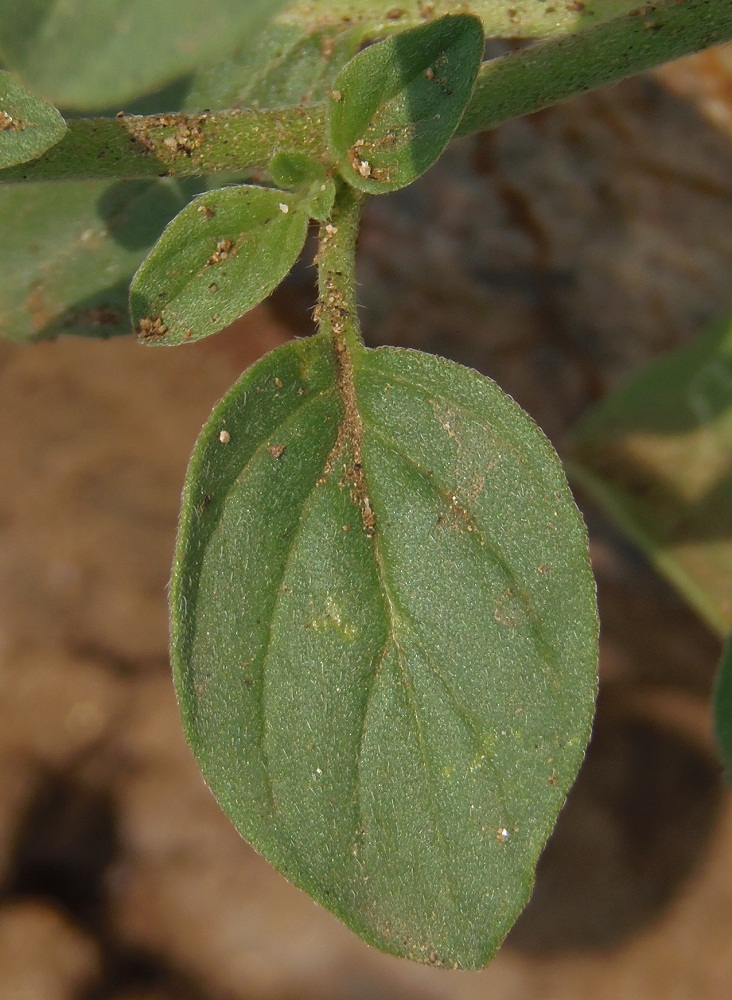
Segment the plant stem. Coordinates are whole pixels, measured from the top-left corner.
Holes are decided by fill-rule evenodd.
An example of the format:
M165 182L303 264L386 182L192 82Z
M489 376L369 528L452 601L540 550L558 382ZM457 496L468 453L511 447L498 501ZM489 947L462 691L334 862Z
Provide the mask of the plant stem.
M318 281L319 297L317 311L320 331L331 337L337 354L347 356L353 352L364 348L358 320L355 264L356 246L363 205L366 196L342 182L338 182L338 190L331 220L320 224L317 260L319 276Z
M266 170L275 152L294 149L318 160L325 152L325 113L322 104L306 108L286 108L275 110L237 110L198 114L166 114L150 116L127 115L111 118L69 119L67 135L36 160L0 171L0 183L24 181L115 179L140 179L163 176L179 177L236 171L247 173Z
M366 536L373 537L376 531L375 517L369 501L362 459L363 426L359 410L354 375L354 356L365 351L358 323L355 264L357 238L365 195L339 180L331 221L321 223L317 258L319 277L319 298L317 312L320 333L329 337L333 347L336 370L336 381L343 409L337 440L328 462L342 462L344 481L350 482L353 497L359 508Z
M458 129L458 134L466 135L490 128L508 119L547 107L567 98L625 78L671 60L732 39L732 4L727 0L658 0L653 4L640 4L636 10L613 20L545 41L483 64L475 90Z
M297 150L317 160L328 156L326 108L325 104L269 110L219 111L197 115L124 116L119 118L71 119L66 137L36 160L0 171L0 183L39 180L131 179L159 176L197 176L225 171L253 172L266 171L276 151ZM473 95L457 132L464 136L490 128L508 119L530 113L599 86L615 82L668 61L732 39L732 3L728 0L660 0L593 26L581 24L574 31L484 63Z

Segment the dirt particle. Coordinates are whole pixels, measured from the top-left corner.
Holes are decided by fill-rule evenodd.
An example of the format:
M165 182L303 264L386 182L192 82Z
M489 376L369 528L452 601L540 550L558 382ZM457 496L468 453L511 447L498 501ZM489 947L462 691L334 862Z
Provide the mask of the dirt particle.
M168 334L168 327L163 323L161 315L155 317L143 317L137 325L135 332L140 339L144 341L154 341L162 339Z
M218 242L216 250L206 262L206 266L216 265L229 258L235 256L236 252L235 242L229 239L225 239Z
M510 838L510 834L507 828L502 827L497 830L496 836L496 840L500 843L506 843Z
M231 440L231 436L229 431L225 429L222 429L219 434L219 442L225 445L229 444Z
M435 75L434 71L431 67L427 67L424 71L423 75L424 75L427 80L433 80Z
M205 219L208 220L212 219L215 216L216 212L215 208L209 205L203 204L198 204L197 211L202 214Z
M330 95L332 100L335 102L339 102L342 100L342 96L341 92L337 90L333 90Z
M286 203L282 202L278 205L279 210L284 214L288 214L289 212L289 207Z
M392 8L386 15L388 20L396 20L400 19L403 15L404 11L398 8Z
M118 115L125 125L131 140L140 145L149 152L166 154L166 158L189 157L205 140L201 125L209 118L207 114L203 113L196 116L164 114L147 117ZM174 130L162 137L157 133L163 129Z
M4 111L0 111L0 131L21 131L26 127L24 122L14 118Z
M359 140L349 149L348 154L349 161L354 171L364 178L368 178L372 176L372 168L368 160L362 157L359 152L359 148L364 145L363 140Z
M284 444L275 444L268 446L268 451L271 457L278 459L280 458L284 451Z
M215 282L211 282L208 286L208 290L213 293L216 293L219 289L219 285Z

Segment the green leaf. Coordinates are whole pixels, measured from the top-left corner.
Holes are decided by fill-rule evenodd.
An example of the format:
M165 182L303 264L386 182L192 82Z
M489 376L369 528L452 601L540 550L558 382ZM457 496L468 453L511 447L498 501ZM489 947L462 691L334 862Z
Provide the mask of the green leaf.
M732 627L732 467L729 461L732 447L732 321L726 320L690 346L674 352L647 367L619 391L602 401L574 428L568 453L573 474L595 497L699 613L723 637Z
M202 63L215 62L234 50L282 6L283 0L125 0L96 0L92 5L84 0L33 0L21 5L14 0L0 0L0 54L6 66L20 74L31 87L65 108L105 108L156 89L197 68Z
M493 382L455 364L404 349L357 350L352 370L323 334L280 347L251 368L216 407L195 448L187 478L171 591L173 671L188 738L215 795L242 834L282 872L373 945L424 963L479 968L489 960L530 895L535 864L582 759L590 727L596 683L597 621L585 530L553 450L536 426Z
M142 342L169 346L194 341L217 332L267 297L289 272L304 245L307 233L308 214L300 209L297 198L289 193L261 187L241 185L207 192L195 199L170 223L149 255L135 274L130 291L130 306L137 333Z
M24 188L0 187L0 245L13 248L6 254L0 274L0 334L16 341L36 341L66 333L102 337L132 332L127 305L129 282L135 270L169 219L184 205L193 189L192 184L160 179L154 181L38 183Z
M196 74L185 105L194 111L203 108L247 108L270 109L309 105L327 99L334 78L345 64L357 51L364 37L364 28L345 25L341 22L326 28L304 28L301 23L280 23L276 22L228 60Z
M333 210L336 192L336 185L325 166L320 162L297 152L281 152L274 157L270 166L270 172L275 183L281 188L293 190L297 197L298 203L313 218L323 222L329 218Z
M335 80L330 102L330 143L341 173L350 184L364 191L378 193L395 190L412 182L432 165L443 151L456 129L471 95L480 65L484 42L480 22L471 16L457 15L443 18L371 46L350 61Z
M714 694L713 705L715 734L719 757L725 771L725 780L732 785L732 634L727 639L719 667Z
M36 158L60 140L67 130L65 121L56 109L31 93L10 73L0 71L0 169Z

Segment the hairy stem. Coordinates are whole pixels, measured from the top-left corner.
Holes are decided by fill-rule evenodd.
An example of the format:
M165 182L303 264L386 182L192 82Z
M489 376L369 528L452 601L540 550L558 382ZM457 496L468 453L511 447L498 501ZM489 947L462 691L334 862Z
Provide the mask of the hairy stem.
M320 224L317 260L319 277L318 283L319 297L317 314L320 330L331 337L337 355L345 357L363 347L357 313L355 254L359 227L365 196L344 183L340 182L331 220Z
M377 529L369 499L363 470L362 451L363 427L357 403L353 366L354 355L364 350L357 313L355 262L357 237L365 195L340 182L331 222L323 222L320 227L318 257L319 285L318 319L320 332L330 337L333 347L337 373L337 384L343 407L343 415L334 449L328 461L329 468L342 467L342 482L349 484L354 501L358 505L365 533L371 537Z
M328 157L326 107L320 104L269 110L219 111L197 115L122 116L118 118L71 119L66 137L36 160L0 171L0 183L37 180L130 179L160 176L190 176L235 171L245 174L266 170L277 151L294 149L320 160ZM571 33L554 37L485 63L457 133L466 135L488 129L507 119L532 112L604 84L608 84L710 46L732 40L732 3L728 0L654 0L618 17L595 25L583 24Z

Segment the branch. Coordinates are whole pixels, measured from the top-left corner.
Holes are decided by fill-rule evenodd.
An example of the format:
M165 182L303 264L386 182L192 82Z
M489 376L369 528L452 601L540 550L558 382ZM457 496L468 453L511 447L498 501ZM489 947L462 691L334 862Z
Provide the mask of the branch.
M244 174L266 170L276 152L293 149L320 160L328 157L326 108L324 104L279 109L205 112L198 115L168 114L146 117L123 115L113 119L70 119L67 136L37 160L0 171L0 183L37 180L134 179L162 176L189 176L232 171ZM658 0L621 17L488 61L481 69L473 96L457 132L464 136L496 126L504 120L539 110L562 100L722 42L732 40L732 3L728 0Z
M553 39L485 63L481 70L474 94L458 129L458 134L466 135L492 128L504 120L536 111L602 85L609 84L677 58L732 39L732 3L728 0L659 0L641 6L631 14L557 39Z

